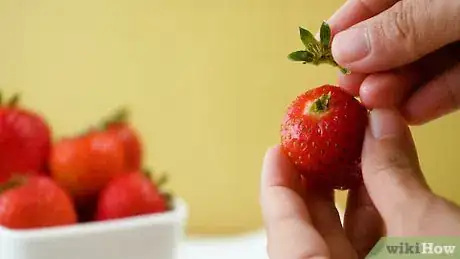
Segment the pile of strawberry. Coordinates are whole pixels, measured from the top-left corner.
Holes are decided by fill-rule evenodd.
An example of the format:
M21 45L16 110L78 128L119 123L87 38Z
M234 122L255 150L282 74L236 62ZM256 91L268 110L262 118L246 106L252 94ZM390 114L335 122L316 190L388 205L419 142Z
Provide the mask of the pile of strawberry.
M0 94L0 226L15 229L26 229L68 225L93 221L110 220L155 213L162 213L172 209L171 196L161 188L166 181L165 174L154 178L152 173L142 168L144 149L138 132L130 122L126 110L117 110L114 114L86 132L73 136L66 137L53 141L51 127L43 116L32 110L19 106L19 94L3 100Z

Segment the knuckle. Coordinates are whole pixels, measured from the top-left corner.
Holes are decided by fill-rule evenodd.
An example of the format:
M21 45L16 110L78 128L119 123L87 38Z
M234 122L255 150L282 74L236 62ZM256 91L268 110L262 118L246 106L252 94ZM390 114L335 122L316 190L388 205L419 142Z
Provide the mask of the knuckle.
M402 152L394 151L390 152L389 152L385 155L380 157L378 161L376 161L374 169L374 173L377 174L394 174L394 172L400 172L404 172L412 170L411 164L407 157ZM397 175L401 175L402 174L398 173Z
M374 162L372 173L377 177L381 179L388 179L388 183L396 188L401 189L405 189L407 184L413 180L417 174L414 171L413 165L409 158L404 154L400 152L393 150L393 152L380 157Z
M411 56L412 59L417 59L422 57L417 44L421 36L417 30L416 16L421 12L420 7L412 3L412 1L399 1L385 14L387 15L381 17L376 29L379 37L389 44L383 44L389 49L385 49L391 52L394 48L395 44L403 47L405 54Z
M403 1L402 1L398 3L396 7L397 7L396 11L392 13L393 15L393 24L392 28L394 33L393 32L393 36L396 36L398 39L403 40L410 40L413 33L413 31L411 21L411 13L404 9L404 5Z

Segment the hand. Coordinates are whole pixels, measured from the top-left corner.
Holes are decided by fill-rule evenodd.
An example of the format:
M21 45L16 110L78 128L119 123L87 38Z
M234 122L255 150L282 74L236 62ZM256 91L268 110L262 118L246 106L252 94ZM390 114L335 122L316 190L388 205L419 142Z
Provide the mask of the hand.
M460 235L460 208L432 193L426 183L421 172L416 152L409 128L399 113L393 110L376 109L370 113L370 125L366 133L362 158L364 186L357 190L350 191L344 218L343 228L335 206L333 192L306 188L298 174L285 155L281 153L279 147L272 148L266 154L263 167L261 190L261 204L268 237L268 252L271 259L336 259L364 258L381 236L427 236L438 235L447 236Z
M403 114L407 121L412 124L421 124L454 111L460 107L460 22L460 0L349 0L328 20L333 32L332 52L336 61L342 66L350 69L353 74L340 78L340 85L354 95L359 94L364 104L369 108L385 108L395 106L400 107Z

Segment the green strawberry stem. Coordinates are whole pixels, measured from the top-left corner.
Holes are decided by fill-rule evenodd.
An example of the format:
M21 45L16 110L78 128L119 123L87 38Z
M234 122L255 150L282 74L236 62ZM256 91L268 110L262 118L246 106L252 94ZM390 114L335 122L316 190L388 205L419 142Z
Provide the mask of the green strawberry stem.
M0 193L2 193L5 191L15 188L24 184L27 180L27 178L23 176L18 174L13 174L15 175L11 176L9 180L0 185Z
M143 168L141 172L147 177L150 179L152 179L153 175L153 173L151 169L149 168Z
M157 188L161 189L169 180L168 174L166 173L162 173L160 176L156 177L154 171L148 168L144 168L142 171L144 175L150 179L157 187Z
M20 98L20 94L17 93L13 95L8 101L7 106L11 107L15 107L19 104Z
M318 99L313 102L309 110L311 113L315 113L317 114L325 112L327 110L331 96L331 95L330 91L328 94L324 94L318 98Z
M157 179L154 174L153 170L152 170L148 168L144 168L142 171L144 175L150 179L160 191L165 200L167 205L167 209L169 210L173 209L173 197L174 197L172 193L162 190L165 184L168 182L169 178L167 174L168 173L162 173Z
M320 29L320 40L316 39L311 32L299 26L299 31L301 40L305 48L304 50L300 50L293 52L288 55L288 58L293 61L301 62L304 64L314 64L312 65L328 64L333 66L339 68L341 72L345 74L349 74L351 72L345 68L341 67L333 58L331 50L331 30L329 25L325 22L323 22Z
M173 205L173 194L169 192L163 192L162 195L164 198L166 202L167 211L168 210L172 210L174 206Z
M160 176L160 177L156 179L156 183L158 187L159 188L160 188L165 185L168 182L169 178L168 180L168 175L165 173Z
M105 129L111 125L120 123L124 123L128 122L130 118L130 114L129 110L125 107L124 107L117 109L114 113L107 118L102 121L101 126L101 127Z
M13 96L8 99L5 99L5 95L0 92L0 105L4 105L8 107L17 107L18 103L19 105L20 98L20 94L17 93L13 95Z
M112 114L106 118L101 120L101 121L82 130L77 133L76 136L84 136L92 132L105 131L111 125L119 123L124 123L128 121L129 121L130 114L127 108L119 108Z

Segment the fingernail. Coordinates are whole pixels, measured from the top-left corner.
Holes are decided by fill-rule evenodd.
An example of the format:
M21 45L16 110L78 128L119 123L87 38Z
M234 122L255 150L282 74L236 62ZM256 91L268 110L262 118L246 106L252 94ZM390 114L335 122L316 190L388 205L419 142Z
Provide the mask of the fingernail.
M333 40L332 45L332 53L334 58L338 63L343 65L358 61L364 58L368 55L370 51L370 47L367 28L352 28L341 32L336 35Z
M373 136L377 139L394 138L403 135L406 130L407 124L403 119L399 112L395 110L385 109L374 109L370 114L370 128Z

